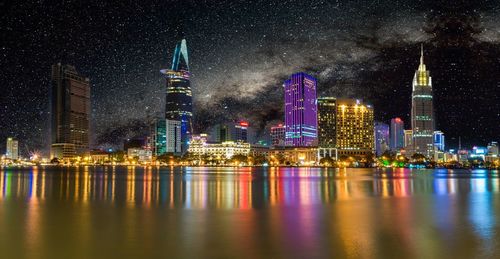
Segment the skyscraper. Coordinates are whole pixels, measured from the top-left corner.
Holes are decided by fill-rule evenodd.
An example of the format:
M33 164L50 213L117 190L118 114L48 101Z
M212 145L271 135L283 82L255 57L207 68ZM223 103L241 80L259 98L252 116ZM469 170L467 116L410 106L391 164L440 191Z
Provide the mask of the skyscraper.
M417 71L415 73L412 85L413 86L412 93L411 124L413 132L413 147L410 153L419 153L432 158L434 150L433 135L434 130L433 107L432 80L429 72L424 63L423 44L421 50L420 64Z
M318 113L318 146L322 148L335 148L336 146L336 98L332 97L321 97L317 99Z
M381 156L385 151L389 150L389 125L386 124L381 122L375 122L374 128L375 140L375 150L376 156Z
M392 120L391 118L390 139L390 149L394 151L398 151L403 148L404 148L404 121L399 118L393 118Z
M315 78L305 73L302 72L291 75L290 79L286 80L284 84L285 100L285 128L286 126L285 139L286 145L299 147L302 146L312 146L317 145L317 117L316 94L316 89L317 83Z
M372 106L363 104L360 100L348 99L337 99L337 112L336 135L336 142L339 155L363 155L361 156L371 155L374 151L374 115Z
M6 148L6 158L12 159L13 160L17 160L19 157L18 140L10 137L8 139L7 137Z
M181 122L181 146L182 152L186 152L188 148L188 145L191 133L192 107L192 93L190 83L190 78L188 54L186 40L182 39L176 46L173 57L172 65L171 69L164 69L160 72L166 76L166 101L165 118L171 120L176 120Z
M404 130L404 146L405 150L407 153L410 152L413 146L413 131L411 130Z
M89 128L90 106L90 86L89 79L83 76L76 71L75 67L59 63L52 66L52 76L51 80L52 84L51 99L51 132L52 136L51 157L64 158L69 158L77 154L82 154L89 151Z

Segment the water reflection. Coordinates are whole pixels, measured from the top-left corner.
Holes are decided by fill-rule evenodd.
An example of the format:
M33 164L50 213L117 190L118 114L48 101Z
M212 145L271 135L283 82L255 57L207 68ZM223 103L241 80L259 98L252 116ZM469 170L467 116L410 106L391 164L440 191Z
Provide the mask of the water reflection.
M412 171L407 169L379 170L373 173L363 169L352 169L347 172L342 169L298 168L271 168L255 171L249 168L232 169L228 168L170 168L134 167L103 167L55 168L34 167L28 170L16 171L9 169L2 169L0 180L0 199L22 198L35 203L48 198L87 203L91 201L125 203L128 207L143 206L141 207L162 206L191 209L215 208L234 209L248 209L266 206L298 206L331 203L338 201L361 199L374 196L381 197L407 197L422 194L449 195L459 193L466 194L498 193L499 189L499 181L496 171L448 171L444 170L428 171Z
M282 168L253 169L249 168L209 168L95 167L66 168L40 167L22 170L4 169L0 173L0 250L6 251L6 258L21 257L72 258L76 252L86 258L107 257L141 258L165 256L193 258L202 257L230 258L240 256L243 250L249 258L264 257L289 258L337 257L366 258L403 258L488 257L498 253L497 216L500 212L498 171L424 170L414 171L406 169L382 170L360 169Z

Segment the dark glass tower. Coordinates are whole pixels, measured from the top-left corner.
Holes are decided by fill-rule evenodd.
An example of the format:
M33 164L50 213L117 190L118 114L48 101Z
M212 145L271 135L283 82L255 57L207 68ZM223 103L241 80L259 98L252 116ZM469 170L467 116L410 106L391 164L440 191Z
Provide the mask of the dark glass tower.
M90 107L90 86L89 79L77 72L74 66L67 65L63 65L59 63L52 66L52 71L51 112L51 118L52 148L70 150L63 155L59 152L55 152L58 158L66 158L71 156L71 153L79 155L88 152L89 148L89 129Z
M164 69L160 72L166 76L166 101L165 118L169 120L176 120L181 122L181 145L182 153L187 152L189 141L191 134L192 106L192 94L189 76L190 78L187 47L185 38L176 45L171 69Z

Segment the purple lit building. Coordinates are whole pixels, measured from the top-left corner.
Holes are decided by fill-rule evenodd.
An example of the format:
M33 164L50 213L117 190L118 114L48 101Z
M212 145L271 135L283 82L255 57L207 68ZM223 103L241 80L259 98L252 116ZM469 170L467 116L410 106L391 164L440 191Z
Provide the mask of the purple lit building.
M285 125L286 129L285 136L285 145L290 146L300 147L307 146L313 146L317 145L317 114L316 91L317 82L315 78L305 73L300 73L292 74L290 78L284 82L285 102Z

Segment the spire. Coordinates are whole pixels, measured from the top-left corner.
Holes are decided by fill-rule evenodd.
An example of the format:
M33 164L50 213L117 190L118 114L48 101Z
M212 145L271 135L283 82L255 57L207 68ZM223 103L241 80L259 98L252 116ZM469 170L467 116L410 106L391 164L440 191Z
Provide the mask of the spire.
M426 67L424 63L424 52L423 43L421 43L421 47L420 60L420 64L418 70L421 71L425 71L426 69Z
M188 53L187 48L186 40L182 39L176 46L173 58L172 66L172 70L185 70L189 71Z
M423 47L423 43L421 43L421 52L420 61L420 65L423 65L424 63L424 57L423 53L424 53Z

